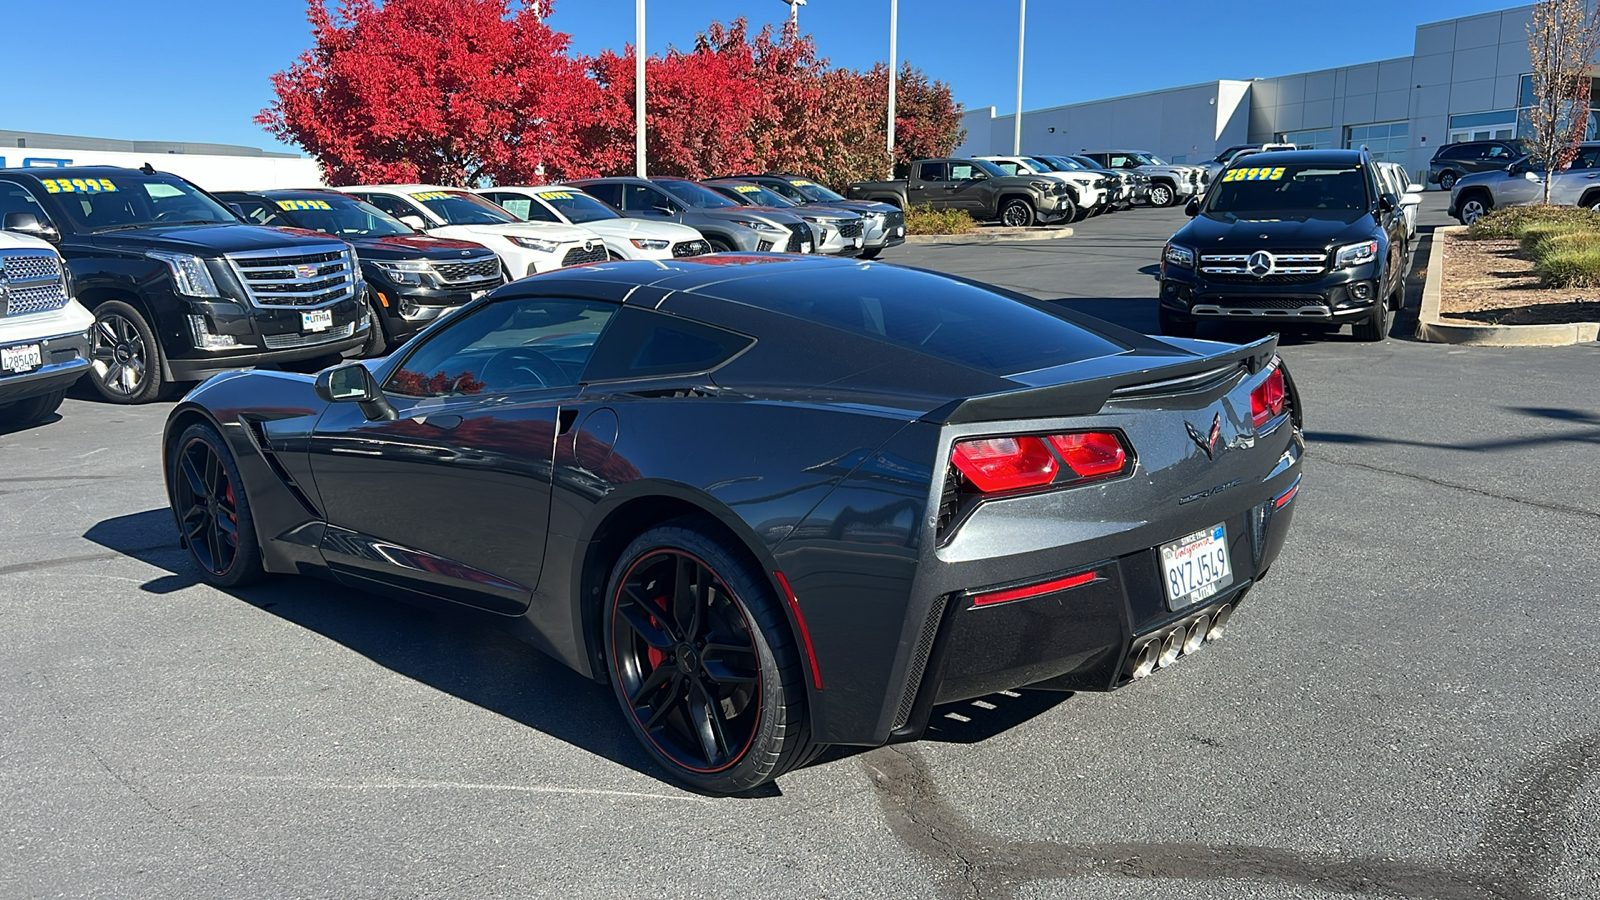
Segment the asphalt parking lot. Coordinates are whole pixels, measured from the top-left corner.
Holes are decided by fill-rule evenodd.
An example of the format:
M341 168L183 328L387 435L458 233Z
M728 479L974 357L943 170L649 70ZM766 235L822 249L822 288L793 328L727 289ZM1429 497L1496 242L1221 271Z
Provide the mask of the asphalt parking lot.
M504 636L455 619L316 583L280 580L230 594L197 584L165 510L157 438L168 404L127 409L71 398L55 422L0 437L0 885L0 897L757 897L1388 898L1591 898L1600 896L1600 582L1594 562L1600 543L1600 345L1499 351L1313 334L1287 338L1284 354L1304 395L1310 451L1295 524L1282 559L1235 616L1226 639L1130 688L1110 695L1021 692L945 709L923 743L830 755L754 797L708 800L665 783L624 727L610 694ZM1142 209L1086 221L1070 239L1019 244L904 246L886 258L986 279L1145 330L1155 328L1153 265L1181 212ZM1442 194L1428 194L1422 223L1444 224Z

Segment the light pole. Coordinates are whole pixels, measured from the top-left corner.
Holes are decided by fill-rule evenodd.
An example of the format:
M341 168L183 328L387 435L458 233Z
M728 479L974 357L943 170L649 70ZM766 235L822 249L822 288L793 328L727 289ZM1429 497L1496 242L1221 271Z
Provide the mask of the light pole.
M795 25L798 30L798 7L806 5L807 0L780 0L780 2L786 3L790 8L790 23Z
M641 178L647 177L646 136L645 35L646 0L636 0L635 93L636 159L636 175Z
M1019 35L1017 69L1017 98L1014 125L1013 156L1021 156L1021 141L1022 125L1024 36L1026 12L1026 0L1019 0L1020 4L1019 13Z
M890 160L890 176L893 176L896 121L896 95L897 73L896 47L897 33L897 10L898 0L890 0L891 16L889 42L888 101L887 126L887 148Z

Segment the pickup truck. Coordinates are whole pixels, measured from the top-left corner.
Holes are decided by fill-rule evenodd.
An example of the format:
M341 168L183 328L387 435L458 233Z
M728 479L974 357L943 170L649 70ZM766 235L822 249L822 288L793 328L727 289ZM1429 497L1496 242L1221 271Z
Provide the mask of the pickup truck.
M69 269L77 300L94 315L87 376L102 397L114 403L133 404L156 400L177 383L200 381L220 372L256 366L326 360L365 343L370 322L356 253L347 243L327 235L247 225L220 201L182 178L146 167L139 169L100 167L0 169L0 211L5 231L30 235L54 244Z
M926 205L936 210L963 209L978 220L999 221L1006 226L1023 227L1069 219L1075 212L1067 184L1035 175L1010 175L985 159L922 159L910 165L906 178L892 181L852 183L847 192L849 199L880 201L905 209Z
M89 331L94 319L73 297L70 277L57 251L44 240L0 230L0 428L23 426L47 418L61 405L67 389L89 369ZM22 213L15 211L5 214L6 227L19 223Z

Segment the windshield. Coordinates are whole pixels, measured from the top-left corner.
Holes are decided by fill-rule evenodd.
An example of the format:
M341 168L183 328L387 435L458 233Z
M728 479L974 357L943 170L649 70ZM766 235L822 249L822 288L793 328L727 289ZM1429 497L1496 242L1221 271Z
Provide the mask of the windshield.
M846 198L826 187L804 179L791 179L787 183L797 189L808 199L815 202L834 202L847 199Z
M307 229L347 238L406 236L414 234L413 230L380 210L356 198L329 194L311 198L271 199L264 210L268 215L260 224L272 226L286 226ZM253 222L259 217L253 214L248 216Z
M1213 185L1206 206L1206 212L1223 214L1236 219L1273 218L1273 214L1292 211L1328 210L1366 210L1369 206L1366 171L1358 165L1347 166L1306 163L1279 167L1235 167L1224 172Z
M1147 154L1132 152L1127 155L1143 165L1165 166L1169 164L1159 157L1151 154Z
M693 208L737 208L739 204L711 190L694 183L685 181L663 181L655 183L681 202Z
M726 184L725 188L737 193L740 199L751 205L781 208L794 208L796 204L772 190L760 185L744 183Z
M971 160L972 164L977 166L992 176L1000 177L1004 177L1010 174L1003 169L991 162L986 160Z
M569 191L544 191L537 194L540 199L553 208L570 223L577 224L623 218L620 214L594 197L577 190Z
M1082 171L1087 170L1087 167L1070 158L1055 156L1043 157L1041 159L1055 165L1058 171Z
M462 191L425 191L412 194L412 198L422 204L449 225L494 225L514 223L520 221L509 212L475 195Z
M1089 169L1098 170L1103 170L1106 168L1090 158L1084 157L1072 157L1072 159Z
M990 161L997 167L1009 175L1026 175L1035 174L1034 167L1025 164L1021 162L1008 160L1002 160L998 161Z
M232 211L184 180L164 174L145 175L135 170L101 170L105 177L40 178L45 191L56 196L67 219L77 228L93 232L167 225L238 224L240 220Z

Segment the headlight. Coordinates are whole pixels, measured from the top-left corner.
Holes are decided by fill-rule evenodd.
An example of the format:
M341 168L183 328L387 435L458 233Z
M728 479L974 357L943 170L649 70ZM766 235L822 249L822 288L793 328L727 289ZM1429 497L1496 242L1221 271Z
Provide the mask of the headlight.
M509 235L506 238L512 243L518 246L544 253L555 253L561 245L560 241Z
M1030 185L1034 188L1042 192L1051 192L1055 190L1059 187L1059 182L1031 181Z
M730 221L734 224L750 229L760 231L770 231L777 230L776 226L763 222L752 220L744 220L734 219Z
M210 272L204 260L192 255L160 251L145 251L148 257L164 262L170 269L176 291L180 294L195 297L219 297L220 295Z
M395 284L405 286L421 286L424 282L424 276L433 275L434 270L430 262L423 260L399 260L397 261L375 261L374 264L388 276Z
M1341 247L1336 250L1334 266L1335 269L1357 266L1372 262L1376 259L1378 252L1378 241L1373 240Z
M630 240L633 246L639 249L648 250L662 250L667 248L670 244L670 240L660 239L647 239L635 238Z
M1189 248L1169 242L1165 246L1163 254L1163 260L1166 264L1181 268L1194 269L1194 251Z

